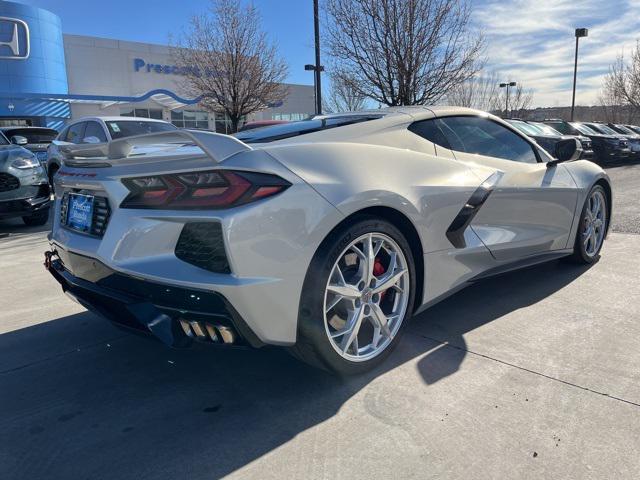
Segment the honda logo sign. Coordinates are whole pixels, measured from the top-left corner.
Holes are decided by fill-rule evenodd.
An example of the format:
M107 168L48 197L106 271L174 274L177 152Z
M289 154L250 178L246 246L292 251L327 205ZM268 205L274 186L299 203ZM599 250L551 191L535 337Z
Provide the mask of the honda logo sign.
M25 59L29 57L30 49L29 27L25 21L19 19L6 17L0 17L0 59Z

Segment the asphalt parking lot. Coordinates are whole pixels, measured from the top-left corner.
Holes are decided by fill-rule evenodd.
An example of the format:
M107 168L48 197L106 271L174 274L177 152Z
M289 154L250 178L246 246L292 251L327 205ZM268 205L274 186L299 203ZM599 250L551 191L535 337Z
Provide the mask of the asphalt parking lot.
M365 376L344 380L310 369L276 348L256 351L200 348L176 352L150 340L126 335L67 299L42 267L42 253L47 246L45 229L28 229L13 221L0 223L0 462L0 479L211 479L228 475L234 478L487 478L639 478L638 440L640 436L640 321L640 165L623 165L608 169L614 183L615 215L601 261L590 269L554 262L473 285L414 319L397 350L383 367Z

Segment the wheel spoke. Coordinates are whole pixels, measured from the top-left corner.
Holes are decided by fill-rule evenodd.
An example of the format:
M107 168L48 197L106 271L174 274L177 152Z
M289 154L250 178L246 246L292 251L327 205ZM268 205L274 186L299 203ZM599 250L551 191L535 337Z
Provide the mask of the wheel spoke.
M325 310L325 313L329 312L329 311L337 305L344 297L340 295L335 294L334 298L327 306Z
M407 271L406 269L401 269L387 275L378 281L374 289L373 288L373 293L379 293L388 289L392 287L404 276Z
M353 285L346 282L343 275L339 265L336 265L334 271L335 275L337 278L337 283L331 283L327 286L327 290L332 293L341 297L346 298L352 299L356 298L360 296L360 292L357 287Z
M360 297L360 292L356 286L349 284L340 285L332 284L328 284L327 288L330 292L343 297L353 299Z
M380 329L382 335L387 338L391 338L391 333L389 329L389 320L382 310L378 304L372 304L373 317L377 324Z
M345 329L342 340L340 346L340 348L345 354L354 341L358 334L362 323L364 306L354 310L349 321L348 325Z

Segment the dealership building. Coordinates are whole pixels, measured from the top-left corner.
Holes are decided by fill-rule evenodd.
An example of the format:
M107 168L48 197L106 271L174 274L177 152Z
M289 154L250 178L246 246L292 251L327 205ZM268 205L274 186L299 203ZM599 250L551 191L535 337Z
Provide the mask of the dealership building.
M0 126L15 125L45 126L59 128L70 120L86 116L130 116L163 119L180 127L209 129L226 133L230 124L223 114L207 112L199 106L198 99L185 97L181 92L181 84L185 80L180 68L173 64L168 46L64 34L60 18L47 10L22 4L0 0ZM252 114L248 120L300 120L314 113L314 86L287 84L287 95L283 100L256 114Z

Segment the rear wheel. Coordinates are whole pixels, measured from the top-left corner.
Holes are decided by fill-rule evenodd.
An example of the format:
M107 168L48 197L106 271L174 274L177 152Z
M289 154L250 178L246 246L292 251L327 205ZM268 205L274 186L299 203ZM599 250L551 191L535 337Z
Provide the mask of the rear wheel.
M29 216L23 216L22 219L24 223L28 226L42 226L46 224L48 220L49 216L49 208L44 208L46 209L41 210L34 214Z
M608 216L607 196L602 186L596 184L589 193L583 207L578 228L572 259L579 263L589 264L594 263L600 259L600 251L602 247L608 224Z
M386 221L369 217L341 228L330 235L317 252L309 268L304 285L299 314L298 340L292 351L297 357L310 364L341 374L354 374L366 371L384 360L391 352L397 343L407 318L411 315L415 288L415 270L410 248L402 233L394 226Z

